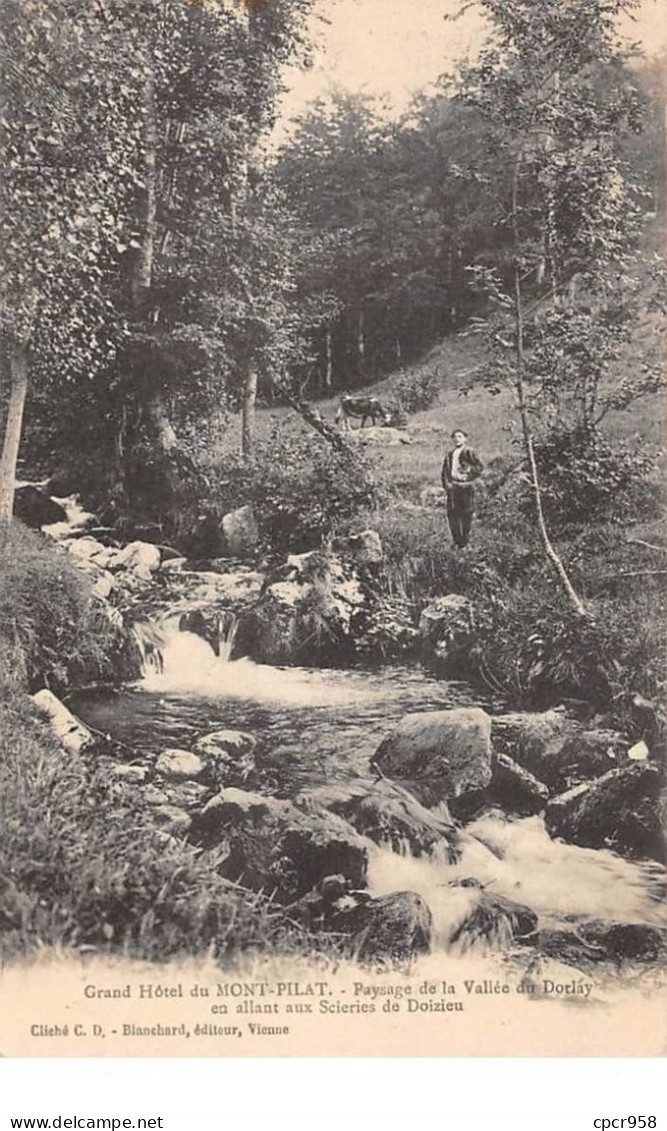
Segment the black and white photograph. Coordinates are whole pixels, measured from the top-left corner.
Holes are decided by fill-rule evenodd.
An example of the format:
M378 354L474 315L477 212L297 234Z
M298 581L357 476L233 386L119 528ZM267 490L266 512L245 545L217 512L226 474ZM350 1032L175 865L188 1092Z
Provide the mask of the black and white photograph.
M660 0L1 0L0 18L0 1053L9 1058L152 1057L660 1057L666 1044L667 456L664 452L667 186L667 12Z

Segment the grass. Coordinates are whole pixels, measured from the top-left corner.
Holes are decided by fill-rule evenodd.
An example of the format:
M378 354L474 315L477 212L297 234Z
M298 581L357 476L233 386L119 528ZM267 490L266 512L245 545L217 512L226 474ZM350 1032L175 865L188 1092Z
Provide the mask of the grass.
M134 789L118 781L104 765L64 754L32 711L25 697L12 697L0 704L0 817L4 834L0 840L0 959L10 959L44 947L85 949L90 952L120 952L135 958L159 960L181 956L207 955L219 961L242 954L271 952L306 954L312 951L312 939L265 897L236 887L218 875L216 851L205 853L164 835L154 826L149 809L140 808Z
M5 688L34 690L46 686L59 693L74 684L113 677L115 669L128 670L131 659L124 633L110 622L101 606L90 601L90 581L75 566L67 553L45 536L28 529L15 520L0 546L0 692Z

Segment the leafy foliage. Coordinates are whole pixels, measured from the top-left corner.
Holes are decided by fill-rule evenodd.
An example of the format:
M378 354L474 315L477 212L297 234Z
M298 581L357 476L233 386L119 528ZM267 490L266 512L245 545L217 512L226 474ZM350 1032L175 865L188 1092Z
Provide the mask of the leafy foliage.
M15 521L0 551L0 690L22 687L34 690L45 685L60 692L73 683L112 677L119 663L129 664L130 656L126 654L127 643L122 634L90 599L90 586L85 576L75 568L65 551L55 546L44 536L36 534Z
M338 527L375 501L378 489L370 466L357 452L339 453L314 435L296 436L278 427L266 442L259 444L251 460L238 457L229 458L216 469L213 493L219 507L224 510L250 503L255 511L264 543L272 552L303 551L318 547L335 533Z
M613 446L598 430L581 427L571 430L562 429L550 433L535 445L535 455L539 471L544 512L558 528L573 523L610 518L618 522L628 517L636 517L641 488L645 495L644 509L652 500L653 493L650 489L650 479L656 463L646 452L637 452L627 443ZM526 499L525 506L529 510L533 503Z

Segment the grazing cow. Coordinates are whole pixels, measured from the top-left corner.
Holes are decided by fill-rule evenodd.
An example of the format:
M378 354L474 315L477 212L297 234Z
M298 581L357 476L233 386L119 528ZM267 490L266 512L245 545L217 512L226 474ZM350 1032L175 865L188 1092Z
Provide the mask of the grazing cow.
M350 421L352 417L361 418L361 429L365 426L366 420L370 419L374 427L379 417L384 425L388 424L390 418L387 410L376 397L356 397L345 394L341 399L335 418L337 425L344 431L350 430L351 426Z

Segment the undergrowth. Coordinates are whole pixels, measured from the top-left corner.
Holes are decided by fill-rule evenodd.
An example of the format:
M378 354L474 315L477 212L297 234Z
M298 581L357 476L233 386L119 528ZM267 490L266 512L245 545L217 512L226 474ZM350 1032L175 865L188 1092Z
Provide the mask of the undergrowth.
M242 889L219 876L215 852L205 853L167 836L154 826L149 810L140 809L133 788L115 779L108 768L85 759L65 755L33 714L27 698L13 695L0 705L0 812L3 835L0 839L0 955L6 959L44 946L118 952L148 960L207 954L219 960L253 952L307 953L310 938L265 897Z
M111 677L117 664L122 661L127 643L118 627L111 623L100 605L90 601L90 581L74 565L66 552L45 536L28 529L19 522L13 522L0 546L0 688L33 690L46 686L60 693L73 684Z

